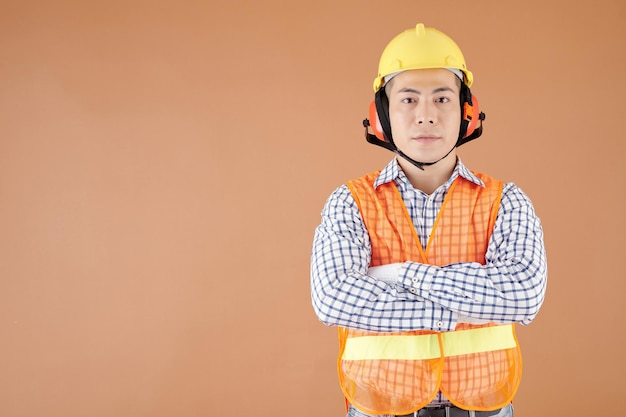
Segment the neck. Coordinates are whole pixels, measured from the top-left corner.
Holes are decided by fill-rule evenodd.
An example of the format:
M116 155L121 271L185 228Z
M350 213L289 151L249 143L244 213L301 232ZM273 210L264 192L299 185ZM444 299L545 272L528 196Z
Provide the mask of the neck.
M397 159L399 164L413 187L420 190L429 195L448 180L452 174L456 165L457 158L454 151L450 155L433 165L429 166L424 166L424 171L418 168L403 158L399 157Z

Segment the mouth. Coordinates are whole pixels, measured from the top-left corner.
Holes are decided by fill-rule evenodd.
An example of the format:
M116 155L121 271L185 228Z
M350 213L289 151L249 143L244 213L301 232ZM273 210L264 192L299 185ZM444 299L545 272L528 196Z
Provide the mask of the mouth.
M440 139L440 137L436 135L430 134L421 134L419 135L413 136L412 139L419 142L431 142Z

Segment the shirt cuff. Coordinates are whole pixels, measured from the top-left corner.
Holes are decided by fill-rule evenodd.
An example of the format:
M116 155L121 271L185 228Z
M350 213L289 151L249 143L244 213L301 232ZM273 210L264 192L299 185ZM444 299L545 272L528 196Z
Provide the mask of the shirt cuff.
M435 266L412 262L405 262L401 267L399 271L399 283L407 289L411 293L425 297L427 297L431 290L436 276L442 269L436 266Z
M399 273L398 284L411 293L424 299L430 302L430 306L426 310L422 321L425 329L436 331L451 331L455 329L458 321L458 314L432 300L431 292L433 292L437 276L443 273L442 268L435 266L412 262L406 262L399 268Z

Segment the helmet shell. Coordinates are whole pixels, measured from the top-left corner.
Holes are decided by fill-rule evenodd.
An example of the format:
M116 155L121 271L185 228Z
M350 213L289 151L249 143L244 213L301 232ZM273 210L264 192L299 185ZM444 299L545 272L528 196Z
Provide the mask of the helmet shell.
M457 69L463 72L465 86L471 87L473 80L473 73L467 69L464 57L459 47L449 36L434 28L426 27L422 23L418 23L415 28L408 29L393 38L385 48L380 58L378 74L373 83L374 91L378 91L383 85L386 76L397 72L416 69L445 68Z

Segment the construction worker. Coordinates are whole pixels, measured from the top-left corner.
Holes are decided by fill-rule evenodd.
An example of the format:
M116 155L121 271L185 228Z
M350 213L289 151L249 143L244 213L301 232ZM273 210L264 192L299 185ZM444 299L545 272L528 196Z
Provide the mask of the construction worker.
M517 185L469 170L457 155L457 147L481 135L484 116L470 90L474 78L459 47L450 37L435 29L419 24L395 37L383 51L374 83L375 96L364 124L367 141L396 153L388 166L338 187L329 197L323 209L321 222L315 232L311 265L312 306L322 323L339 328L338 380L346 400L348 416L513 416L512 400L518 388L523 368L514 324L528 324L535 318L545 297L547 268L541 224L527 195Z

